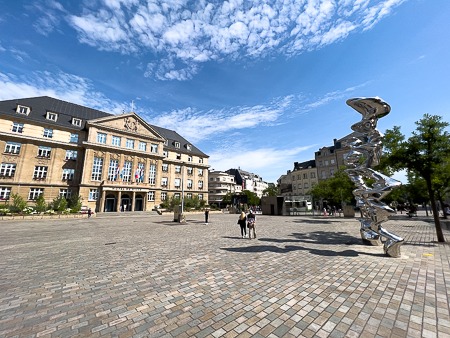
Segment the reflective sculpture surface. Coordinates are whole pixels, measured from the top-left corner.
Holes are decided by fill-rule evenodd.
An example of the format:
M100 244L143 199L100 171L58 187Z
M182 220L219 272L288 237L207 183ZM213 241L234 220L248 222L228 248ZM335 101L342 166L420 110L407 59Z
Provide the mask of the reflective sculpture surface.
M347 100L347 104L362 115L362 120L350 127L354 132L344 141L352 149L345 155L346 172L357 188L353 191L357 205L361 209L360 231L363 242L378 245L384 244L384 252L390 257L400 257L400 247L403 242L403 238L389 232L383 228L381 224L388 220L389 215L396 212L380 200L387 195L396 187L401 186L400 182L375 171L371 167L376 166L379 162L382 151L382 141L383 135L376 129L378 119L388 115L390 111L390 106L380 98L355 98ZM369 186L367 182L372 182Z

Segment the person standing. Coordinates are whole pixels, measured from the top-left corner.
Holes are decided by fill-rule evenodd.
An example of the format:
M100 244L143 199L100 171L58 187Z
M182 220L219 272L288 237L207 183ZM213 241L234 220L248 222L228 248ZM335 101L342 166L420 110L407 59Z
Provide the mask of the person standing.
M246 230L246 220L247 220L245 212L242 211L240 215L237 223L240 225L241 233L242 238L246 238L247 235Z
M205 211L204 216L205 214L205 224L208 224L209 214L209 209L206 208Z
M88 208L88 213L87 211L88 217L89 218L90 218L92 214L92 212L91 208Z
M247 225L249 229L249 236L250 240L252 237L251 234L253 229L253 238L256 238L256 229L255 231L256 216L254 212L250 209L250 211L248 215L247 216Z

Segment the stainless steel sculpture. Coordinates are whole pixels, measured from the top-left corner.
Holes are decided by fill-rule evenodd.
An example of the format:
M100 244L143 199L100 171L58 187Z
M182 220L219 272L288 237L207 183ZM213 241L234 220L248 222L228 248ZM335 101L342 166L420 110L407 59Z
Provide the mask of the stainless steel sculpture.
M361 209L360 231L363 242L378 245L383 244L382 237L384 237L384 252L390 257L401 257L400 248L404 239L395 235L384 229L381 224L388 220L389 215L396 212L380 200L387 195L396 187L401 186L400 182L375 171L371 168L379 163L382 150L382 141L383 135L376 129L378 119L388 115L390 111L390 106L380 98L374 98L355 98L347 100L347 104L362 115L362 120L350 127L354 132L345 140L351 149L345 156L346 171L351 180L355 183L356 188L353 192L357 205ZM368 182L373 182L369 186Z

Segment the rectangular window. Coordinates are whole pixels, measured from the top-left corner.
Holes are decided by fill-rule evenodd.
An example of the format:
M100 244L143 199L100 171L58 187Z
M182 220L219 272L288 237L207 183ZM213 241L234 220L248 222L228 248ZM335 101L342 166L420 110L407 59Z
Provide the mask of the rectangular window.
M177 160L181 160L181 154L176 154L176 158Z
M103 158L95 157L94 156L92 171L91 180L96 181L100 181L102 177L103 162Z
M78 143L78 134L71 133L70 138L70 143Z
M29 194L28 196L28 200L34 200L38 198L38 197L44 193L44 189L42 188L30 188Z
M74 176L75 169L63 169L62 180L73 180Z
M65 160L76 160L77 158L77 151L75 150L66 150Z
M168 157L168 152L167 151L163 151L163 157Z
M180 142L175 142L174 145L176 148L180 148Z
M106 143L106 136L108 136L104 133L99 133L98 131L97 136L97 143L107 144Z
M146 142L144 142L140 141L139 144L139 150L144 151L146 151L146 144L147 146Z
M193 168L189 167L187 169L187 173L188 175L192 175L193 173Z
M156 184L156 166L155 164L151 164L149 170L149 178L148 183L153 185Z
M79 127L81 127L82 121L81 119L76 118L72 118L72 125Z
M310 174L310 178L315 178L316 176L314 172L311 172Z
M192 162L192 156L188 156L188 162Z
M199 176L203 176L203 169L198 169L198 174Z
M51 148L49 147L39 146L38 148L38 152L37 156L39 157L50 158L51 152Z
M181 166L177 165L175 167L175 173L181 173Z
M203 200L203 194L198 194L198 198L199 200Z
M190 179L188 179L187 182L187 187L188 189L192 189L193 187L193 181Z
M192 197L192 193L187 193L186 196L187 198L191 199Z
M50 138L54 137L53 136L53 129L45 128L44 127L43 137Z
M181 179L179 178L175 178L174 183L175 188L180 188L181 186Z
M33 175L33 179L44 179L47 177L48 167L46 166L35 166Z
M16 169L16 164L12 163L2 163L0 167L0 176L3 177L13 177L15 173Z
M155 201L155 191L149 191L147 194L147 201Z
M162 164L162 171L164 172L168 172L168 164Z
M29 114L31 110L30 107L25 106L21 105L17 105L16 112L20 114L28 115Z
M135 182L144 182L145 168L145 164L143 163L138 163L137 167L135 171Z
M335 160L333 159L331 159L330 162L331 164L335 164Z
M8 200L10 197L11 192L11 188L9 187L0 187L0 200Z
M121 145L121 137L117 136L112 136L111 144L114 146L116 146L120 147Z
M89 194L88 200L93 201L99 200L98 199L99 194L98 189L90 189Z
M18 154L20 153L21 143L9 142L7 142L5 147L5 151L3 152L10 154Z
M65 188L67 189L62 188L64 189L60 189L59 194L59 196L64 197L66 199L70 199L70 198L72 194L72 190L70 189Z
M203 158L199 158L199 163L203 163Z
M126 148L130 149L134 149L134 142L136 142L132 139L127 139L126 142Z
M167 192L161 192L161 201L163 201L167 200Z
M12 132L21 133L23 133L24 125L25 124L21 123L14 122L12 128Z
M110 181L115 181L117 180L120 173L119 165L119 161L117 160L110 160L109 166L108 169L108 178L106 178Z
M173 197L175 198L173 199L178 199L179 201L180 197L180 193L174 193Z
M56 113L51 112L47 112L46 119L51 121L56 122L58 117L58 114Z
M187 144L186 146L187 150L191 151L192 149L192 145L191 144Z
M304 183L304 188L306 189L310 188L309 187L308 183Z
M156 144L151 144L151 153L158 153L158 145Z
M161 186L163 187L167 187L168 185L168 179L167 177L163 177L161 180Z
M125 160L124 165L122 172L122 181L125 182L130 182L131 178L132 162L130 161L126 161Z
M307 179L308 177L307 173L304 173L303 175L303 179Z
M199 180L198 183L198 189L201 190L203 189L203 181Z

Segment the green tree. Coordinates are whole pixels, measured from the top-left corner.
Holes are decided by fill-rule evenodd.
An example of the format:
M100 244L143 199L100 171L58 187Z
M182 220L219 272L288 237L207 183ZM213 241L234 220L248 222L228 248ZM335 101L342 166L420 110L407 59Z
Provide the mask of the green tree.
M71 210L71 212L76 213L80 211L81 210L82 204L81 197L77 194L73 194L68 201L68 206Z
M35 203L35 207L37 212L41 213L46 211L47 207L43 194L41 194L36 198Z
M10 197L11 198L13 203L12 204L10 207L10 211L16 213L22 213L25 208L26 208L27 204L23 197L18 194L11 194Z
M59 213L60 213L67 209L68 202L65 197L61 196L58 196L53 200L51 204L53 209Z
M436 195L433 184L442 176L442 168L445 167L450 155L450 135L445 129L450 125L446 122L442 121L442 117L434 115L425 114L422 119L416 122L416 129L406 141L405 136L401 134L400 127L396 126L391 130L387 130L384 142L388 155L385 160L381 163L384 167L394 171L405 169L409 170L418 176L424 179L433 214L436 230L437 238L439 242L446 242L443 234L436 203Z
M327 200L330 204L343 206L343 205L355 203L354 202L353 190L356 188L344 170L344 168L340 168L333 176L327 179L321 181L312 188L310 192L316 201L322 199Z
M249 206L252 205L260 205L260 198L254 192L247 190L245 190L241 193L247 196L247 203Z
M264 189L262 193L264 197L265 196L276 196L278 195L278 191L277 187L273 184L269 184L268 188Z

